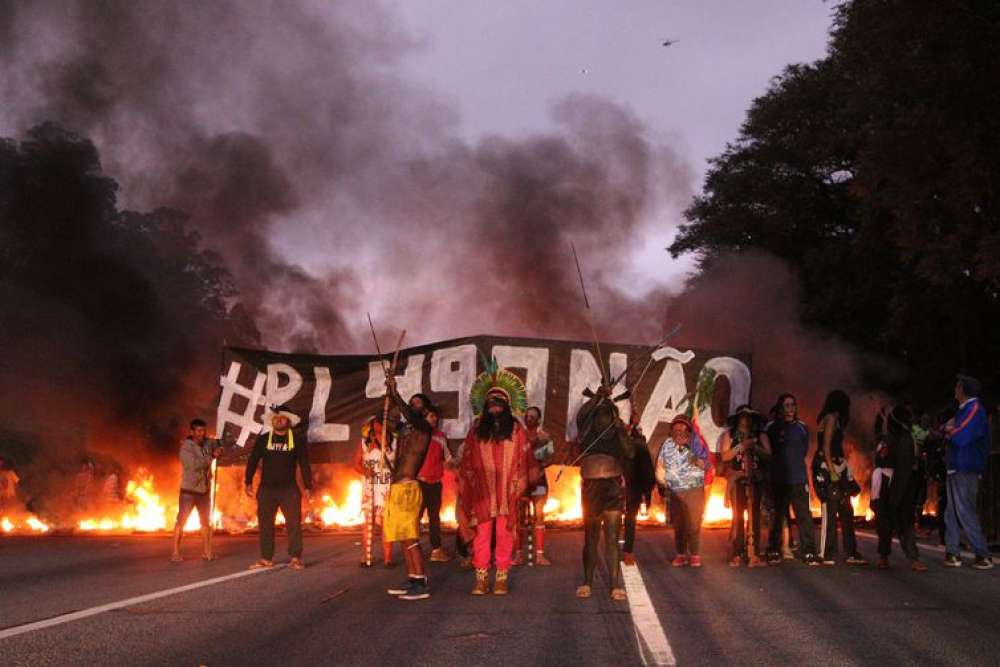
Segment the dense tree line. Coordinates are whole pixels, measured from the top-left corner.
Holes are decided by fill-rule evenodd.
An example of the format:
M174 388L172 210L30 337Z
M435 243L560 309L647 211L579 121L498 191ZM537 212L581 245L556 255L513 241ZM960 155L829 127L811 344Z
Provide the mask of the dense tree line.
M30 130L21 140L0 139L0 309L4 313L0 336L0 391L10 399L4 425L30 431L44 422L64 422L64 427L86 429L90 435L115 440L139 437L143 443L156 443L169 452L191 415L211 415L222 343L250 345L260 343L256 327L241 309L229 275L218 256L204 249L181 212L164 209L141 213L119 209L117 182L103 172L97 150L91 141L48 123Z
M992 0L856 0L836 5L828 54L818 62L789 66L751 106L738 138L711 162L702 192L685 213L686 221L669 250L673 256L696 252L705 267L726 251L767 251L785 260L802 283L802 311L807 320L906 370L902 376L870 371L868 381L919 400L941 400L958 370L980 376L996 398L1000 343L1000 4Z

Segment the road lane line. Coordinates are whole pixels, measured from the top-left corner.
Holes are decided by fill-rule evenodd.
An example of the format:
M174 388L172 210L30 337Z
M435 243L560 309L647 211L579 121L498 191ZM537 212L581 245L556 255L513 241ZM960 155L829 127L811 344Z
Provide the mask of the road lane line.
M273 571L287 566L283 563L266 569L248 570L213 578L182 586L146 594L77 611L42 620L16 626L0 630L0 640L86 618L107 612L143 603L181 593L217 584L264 572Z
M640 652L644 665L652 667L671 667L676 665L676 659L663 629L637 566L622 564L622 573ZM647 652L644 648L648 649L649 659L647 659Z

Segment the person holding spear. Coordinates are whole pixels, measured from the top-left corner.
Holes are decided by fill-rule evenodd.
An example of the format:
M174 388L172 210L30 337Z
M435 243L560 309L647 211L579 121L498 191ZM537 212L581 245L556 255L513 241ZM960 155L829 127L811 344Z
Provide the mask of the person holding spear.
M369 419L361 428L362 440L356 454L354 464L355 469L365 476L365 485L362 499L366 519L363 530L363 554L361 565L370 568L373 564L372 550L375 528L382 524L383 512L391 481L392 471L391 467L395 460L395 436L390 431L388 438L384 438L383 413L380 411ZM392 557L392 544L383 539L383 561L386 568L396 567ZM383 441L387 441L387 449L383 450Z
M385 421L388 421L388 403L394 403L406 422L400 429L397 438L396 460L392 470L392 478L383 514L383 540L388 543L401 542L407 571L407 581L398 586L387 588L388 593L406 601L422 600L431 597L419 541L419 518L422 505L422 494L417 476L428 451L434 430L426 418L429 411L436 410L426 395L416 394L407 402L398 394L395 371L399 348L405 335L405 329L401 334L392 365L387 367L384 363L387 402L384 411Z

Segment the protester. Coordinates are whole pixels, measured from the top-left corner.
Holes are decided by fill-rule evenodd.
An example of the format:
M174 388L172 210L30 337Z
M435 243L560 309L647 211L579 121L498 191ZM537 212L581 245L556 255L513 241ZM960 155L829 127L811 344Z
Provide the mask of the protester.
M976 503L980 477L985 473L990 447L990 434L986 412L980 400L981 384L974 377L959 375L954 392L959 408L954 417L946 424L944 429L948 444L946 455L947 475L947 508L945 513L946 541L945 566L960 567L962 563L960 556L960 531L964 531L975 554L974 569L992 569L993 561L977 515Z
M513 536L516 529L517 502L528 487L527 472L530 449L526 431L516 419L526 408L526 391L520 378L504 369L491 365L475 381L469 397L477 418L465 439L459 478L459 490L464 510L476 532L473 549L473 561L475 568L475 584L471 594L484 595L490 592L488 577L491 555L495 561L496 571L493 593L500 596L508 594L508 576L513 554ZM495 548L490 547L495 534Z
M623 476L634 454L609 386L602 383L596 393L586 390L587 401L577 412L576 420L579 437L582 509L584 525L583 582L576 590L577 597L588 598L592 594L593 578L598 562L598 550L603 532L605 562L608 572L611 599L620 601L627 597L622 583L618 540L624 501Z
M83 457L80 462L80 465L74 479L74 498L77 511L82 514L86 514L91 511L96 492L95 486L96 472L96 467L93 461L88 457Z
M533 406L524 411L524 424L532 454L528 457L528 489L521 505L522 511L527 515L522 523L532 532L533 562L541 567L551 565L544 552L545 524L544 508L548 498L548 483L546 475L546 468L554 454L554 443L548 433L541 428L542 414L540 408ZM514 564L519 565L525 562L523 551L527 539L518 539Z
M178 562L183 560L180 553L180 545L184 526L193 509L197 509L202 537L202 560L214 560L211 542L211 511L212 461L221 455L222 449L218 441L207 439L207 423L201 419L193 419L189 425L189 436L181 442L179 456L182 468L177 515L174 529L171 561Z
M820 556L823 565L832 565L836 563L837 545L837 522L839 518L847 565L867 565L867 561L858 553L851 496L860 492L860 488L853 478L843 447L844 431L850 420L850 400L846 393L840 390L833 390L827 396L817 419L819 426L817 435L818 449L812 464L815 491L822 504L822 518Z
M772 447L773 457L771 469L775 509L768 538L767 561L771 564L779 564L782 560L781 546L783 529L786 525L789 506L793 510L798 528L801 557L806 564L811 566L820 565L815 550L815 530L809 506L809 485L806 460L812 455L808 427L798 418L797 401L794 395L786 393L779 396L776 405L778 418L767 425L766 430Z
M764 470L773 453L765 430L762 416L747 405L741 405L728 420L728 428L723 434L720 448L722 460L726 468L727 490L733 512L730 534L730 565L737 568L745 562L752 567L764 564L759 554L761 524L760 517L764 487ZM744 513L749 510L750 529L753 536L751 548L748 553Z
M394 375L390 374L386 376L386 391L407 422L400 428L395 466L383 516L383 539L391 543L401 542L408 578L402 585L386 589L388 593L406 601L424 600L431 596L419 542L419 516L423 503L421 489L417 476L430 446L434 429L426 418L429 411L435 408L424 394L416 394L406 403L398 393Z
M5 457L0 457L0 516L13 507L16 500L17 487L20 481L18 476L11 461Z
M623 562L627 565L635 565L634 547L637 517L642 506L649 507L652 499L652 491L656 483L655 470L649 450L647 441L639 425L639 413L633 409L630 418L627 432L634 454L625 472L626 488L626 509L624 525L625 529L623 551Z
M363 542L366 550L361 564L368 565L367 559L373 538L374 526L382 526L385 503L391 481L392 469L396 456L395 434L390 431L385 434L385 450L382 449L383 425L383 414L379 413L370 418L362 427L361 432L362 439L355 460L354 468L364 475L365 480L362 495L362 503L365 515L365 521L363 529ZM384 567L389 568L395 567L392 554L392 543L385 539L383 533L382 546Z
M913 416L913 424L911 430L915 450L914 479L915 496L913 506L914 514L913 518L916 534L920 535L923 530L921 526L923 515L923 510L928 498L928 489L927 460L925 454L931 429L931 420L929 415L924 414L918 415L911 409ZM929 532L922 535L925 537Z
M944 426L953 414L949 411L942 411L937 416L937 426L933 428L925 441L924 452L927 474L930 485L934 488L936 497L934 519L937 527L939 546L945 546L946 540L945 518L947 507L947 480L946 443L944 435Z
M451 559L442 546L440 513L441 509L445 464L450 457L446 436L438 427L440 417L436 407L429 407L425 416L432 429L432 437L423 464L418 473L417 478L420 485L422 502L418 522L426 512L428 516L430 539L432 550L430 556L431 562L446 562Z
M302 512L301 508L302 496L296 478L296 467L300 468L306 497L311 498L312 476L308 453L306 432L293 430L302 420L286 406L276 406L269 410L271 428L257 437L247 462L244 480L247 495L253 495L253 481L258 465L262 468L260 483L256 493L261 558L251 565L251 569L272 567L275 544L275 518L279 508L284 516L288 537L288 549L291 569L303 570Z
M915 454L912 430L912 413L904 406L897 406L887 414L882 443L876 454L876 462L881 471L879 487L872 487L872 502L875 506L878 537L878 569L888 569L893 533L897 536L904 554L910 559L912 571L924 572L928 569L920 560L914 534L913 507L916 496Z
M700 532L705 503L705 473L709 458L707 448L703 442L694 435L694 426L688 418L680 415L671 421L670 435L660 448L654 474L662 496L669 498L671 521L675 535L676 555L671 564L675 567L685 566L702 567L702 561L699 553L700 543Z

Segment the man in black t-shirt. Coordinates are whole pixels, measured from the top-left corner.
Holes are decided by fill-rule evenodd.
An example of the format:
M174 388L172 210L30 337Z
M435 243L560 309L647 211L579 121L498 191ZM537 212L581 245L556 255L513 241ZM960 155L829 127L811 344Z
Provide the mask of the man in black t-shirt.
M304 567L302 560L301 495L296 478L296 466L300 467L307 500L311 496L312 480L305 433L292 430L301 420L285 406L272 408L271 429L257 437L246 467L245 477L246 493L253 496L252 482L259 462L263 465L257 495L261 558L252 565L251 570L273 566L275 519L279 507L284 517L288 534L288 552L291 557L290 568L300 570Z

